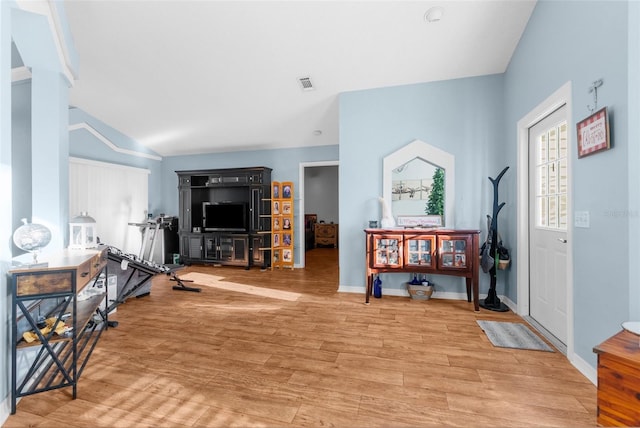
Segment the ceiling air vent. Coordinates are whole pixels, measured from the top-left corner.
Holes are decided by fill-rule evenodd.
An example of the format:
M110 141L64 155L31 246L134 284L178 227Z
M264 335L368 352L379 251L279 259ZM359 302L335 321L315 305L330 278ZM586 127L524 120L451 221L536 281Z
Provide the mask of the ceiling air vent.
M310 91L315 89L311 81L311 77L301 77L303 78L299 78L300 86L301 84L301 89L304 91Z

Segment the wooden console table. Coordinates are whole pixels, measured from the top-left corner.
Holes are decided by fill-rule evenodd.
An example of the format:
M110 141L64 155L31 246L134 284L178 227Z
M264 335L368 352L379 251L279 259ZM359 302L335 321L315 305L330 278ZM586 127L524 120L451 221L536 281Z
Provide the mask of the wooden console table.
M640 426L640 337L623 330L592 349L598 355L597 423L602 426Z
M367 305L373 290L374 275L381 273L399 273L406 272L460 276L466 278L467 298L470 303L473 294L474 310L479 312L479 230L409 229L365 229L366 237L367 279L366 301Z

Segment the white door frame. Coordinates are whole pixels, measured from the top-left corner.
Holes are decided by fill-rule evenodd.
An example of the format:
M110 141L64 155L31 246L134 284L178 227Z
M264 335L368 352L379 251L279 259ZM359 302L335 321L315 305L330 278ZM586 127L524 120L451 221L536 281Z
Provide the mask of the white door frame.
M297 244L299 249L299 263L296 267L304 268L306 265L305 238L304 234L305 228L305 217L304 219L305 207L304 203L305 201L304 191L305 187L305 168L310 167L333 166L339 166L339 161L319 161L315 162L301 162L299 165L299 175L298 184L299 204L298 202L299 209L298 224L297 228L300 232L296 234L297 236Z
M570 361L574 353L573 302L573 247L572 232L573 228L572 177L572 156L574 152L574 134L572 124L571 91L571 82L567 82L549 97L517 122L517 167L517 256L516 261L518 269L517 274L517 313L521 316L528 316L530 312L529 280L530 276L529 267L529 159L528 152L529 128L536 123L563 105L566 105L568 129L568 150L567 163L570 174L568 182L568 194L570 199L568 204L567 251L567 270L566 274L567 282L567 356Z

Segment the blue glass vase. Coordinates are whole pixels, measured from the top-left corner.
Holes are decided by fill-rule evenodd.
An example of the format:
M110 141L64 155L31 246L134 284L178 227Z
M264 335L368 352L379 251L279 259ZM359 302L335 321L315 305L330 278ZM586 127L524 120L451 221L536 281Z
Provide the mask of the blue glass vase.
M375 298L381 298L382 296L382 291L381 286L382 282L379 277L380 276L377 276L373 284L373 293Z

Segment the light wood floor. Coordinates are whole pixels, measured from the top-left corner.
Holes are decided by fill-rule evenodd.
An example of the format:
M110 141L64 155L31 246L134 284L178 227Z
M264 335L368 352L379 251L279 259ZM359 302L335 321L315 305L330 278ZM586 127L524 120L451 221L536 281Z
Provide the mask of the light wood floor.
M476 319L522 321L514 313L474 312L470 302L445 300L415 301L400 297L384 297L365 306L363 294L338 293L337 249L315 249L307 252L307 269L264 271L239 268L193 266L181 271L181 276L198 276L209 283L198 293L175 291L165 275L155 277L150 296L127 301L116 310L119 326L105 332L80 380L77 400L70 400L70 388L23 398L4 426L81 427L238 427L332 426L345 427L464 426L596 426L596 388L559 353L494 348L477 325Z

